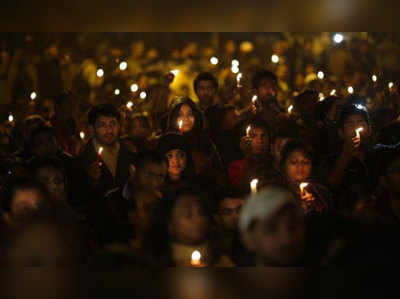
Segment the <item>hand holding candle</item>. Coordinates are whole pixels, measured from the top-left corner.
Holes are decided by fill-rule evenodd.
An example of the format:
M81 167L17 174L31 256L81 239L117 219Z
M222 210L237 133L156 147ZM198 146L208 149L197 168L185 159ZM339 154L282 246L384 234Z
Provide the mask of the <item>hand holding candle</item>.
M103 151L103 147L99 147L97 159L97 161L96 161L99 165L100 166L101 166L101 162L99 162L101 158L101 155Z
M355 130L356 134L356 138L360 138L360 132L363 131L363 127L359 127L361 128L358 128Z
M183 120L179 120L178 123L178 127L181 135L182 133L183 135Z

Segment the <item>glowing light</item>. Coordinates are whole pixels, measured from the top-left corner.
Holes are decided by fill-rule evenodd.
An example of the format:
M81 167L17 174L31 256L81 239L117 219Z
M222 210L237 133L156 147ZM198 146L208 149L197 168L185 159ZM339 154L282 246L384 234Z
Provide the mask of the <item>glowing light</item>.
M389 89L393 89L391 88L395 85L394 84L393 82L389 82L388 85Z
M302 196L304 192L304 188L305 188L310 184L306 182L304 182L300 184L300 191Z
M127 108L130 109L133 107L133 102L132 101L128 101L126 105Z
M119 95L120 94L120 90L119 89L115 89L114 92L115 95Z
M36 92L32 92L30 95L31 100L35 100L37 97L37 96Z
M336 90L334 89L332 89L330 93L331 97L332 96L336 94Z
M104 72L103 69L99 68L101 69L98 69L96 73L97 77L103 77L104 76Z
M319 93L319 101L323 101L325 98L324 94L323 93Z
M257 193L257 191L258 179L253 179L250 183L251 192L253 193Z
M80 133L80 138L83 139L85 138L85 134L82 130Z
M360 138L360 132L363 131L363 127L361 127L355 130L356 134L356 137L359 138Z
M211 57L210 59L210 63L213 65L217 65L219 61L217 57Z
M288 113L291 114L293 109L293 105L290 105L288 108Z
M239 65L239 61L235 59L233 61L232 59L231 65L234 66L238 67Z
M246 135L249 136L251 128L251 126L249 125L246 130Z
M119 64L120 71L121 70L122 71L126 70L128 65L127 62L123 61Z
M14 121L14 118L12 114L10 114L8 118L8 120L10 123Z
M193 251L193 252L191 256L191 265L196 266L200 266L201 264L201 253L197 250Z
M322 71L318 71L317 76L318 78L322 80L324 77L324 73Z
M258 97L259 96L255 95L252 97L252 102L255 103L257 101Z
M147 96L146 91L145 93L144 91L140 93L140 97L141 99L145 99Z
M140 87L136 84L132 84L130 87L131 91L133 92L137 92L139 88Z
M343 41L344 37L342 34L336 33L333 38L334 42L337 43L341 43Z
M239 73L239 68L236 66L232 66L231 70L233 74L234 73L236 73L234 74Z
M103 147L100 147L98 151L98 156L102 156L101 155L103 151Z
M377 81L377 76L376 75L372 75L372 81L375 82Z
M173 69L175 70L171 70L171 73L175 75L173 76L177 76L179 72L179 70L177 69Z
M279 61L279 56L275 54L274 53L271 57L271 61L274 63L278 63Z
M242 77L242 73L238 73L236 77L237 82L238 86L240 84L240 80Z
M250 52L252 51L254 47L252 43L253 42L247 41L243 41L245 42L242 42L240 46L240 50L244 52Z
M357 109L367 111L366 107L364 105L360 104L355 104L355 106Z
M354 92L354 88L351 86L349 86L347 90L349 94L353 94Z

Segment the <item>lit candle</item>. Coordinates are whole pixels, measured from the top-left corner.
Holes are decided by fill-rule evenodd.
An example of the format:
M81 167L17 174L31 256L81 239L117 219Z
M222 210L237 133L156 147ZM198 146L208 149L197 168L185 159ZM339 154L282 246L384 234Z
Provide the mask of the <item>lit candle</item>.
M236 73L234 74L239 73L239 67L235 65L231 67L231 68L232 73Z
M179 120L178 123L178 127L181 134L183 134L183 120Z
M279 56L275 54L274 53L271 57L271 61L274 63L278 63L279 61Z
M353 94L354 92L354 88L351 86L349 86L347 90L349 94Z
M9 114L8 120L10 124L11 123L14 121L14 118L12 114Z
M83 140L85 138L85 134L82 130L80 133L80 138Z
M242 77L242 73L238 73L236 77L237 83L238 88L240 85L240 80Z
M233 59L231 63L232 66L234 66L238 67L239 65L239 61L235 59Z
M360 132L363 131L363 127L361 127L355 130L356 134L356 137L359 138L360 138Z
M257 95L254 95L252 98L252 103L255 104L255 102L256 102L258 98Z
M374 75L372 75L372 81L375 82L377 81L377 77L374 73Z
M145 99L147 96L146 91L145 93L144 91L140 93L140 97L141 99Z
M132 84L130 88L132 92L134 92L138 91L139 88L137 84Z
M101 69L98 69L96 73L97 77L100 77L98 78L103 77L104 73L103 69L99 68Z
M115 95L119 95L120 94L120 90L119 89L115 89L114 92Z
M291 114L293 109L293 105L290 105L288 108L288 113Z
M394 83L393 82L389 82L388 85L390 91L394 85Z
M128 101L126 105L127 108L130 109L132 108L133 104L133 102L132 101Z
M193 251L193 252L191 256L191 265L194 266L201 266L201 253L197 250Z
M300 187L300 192L301 196L306 195L307 191L304 189L310 184L306 182L302 182L304 183L301 183L299 189Z
M174 76L177 76L179 72L179 70L178 69L175 69L170 71Z
M119 64L119 67L122 72L123 71L127 69L127 62L123 61Z
M323 93L319 93L319 101L323 101L325 98Z
M211 57L210 59L210 63L213 65L217 65L219 61L217 57Z
M102 152L103 152L103 147L99 147L97 161L98 163L100 161Z
M330 93L331 97L332 96L336 94L336 90L334 89L332 89Z
M322 71L318 71L317 76L318 78L322 80L324 77L324 73Z
M253 179L250 183L251 192L254 194L258 192L257 191L258 179Z
M30 95L31 100L35 100L37 96L36 92L32 92Z
M249 125L246 130L246 136L249 137L250 137L251 126Z

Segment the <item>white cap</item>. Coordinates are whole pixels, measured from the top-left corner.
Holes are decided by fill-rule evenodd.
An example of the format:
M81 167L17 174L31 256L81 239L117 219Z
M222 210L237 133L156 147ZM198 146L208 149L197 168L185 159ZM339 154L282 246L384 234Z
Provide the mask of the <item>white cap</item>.
M297 205L298 204L295 200L293 194L283 188L273 187L267 187L261 190L257 193L251 195L247 198L244 206L242 207L240 215L239 226L242 231L247 231L249 227L254 220L264 220L271 216L275 212L279 210L282 206L289 202L291 202ZM298 210L301 211L300 205Z

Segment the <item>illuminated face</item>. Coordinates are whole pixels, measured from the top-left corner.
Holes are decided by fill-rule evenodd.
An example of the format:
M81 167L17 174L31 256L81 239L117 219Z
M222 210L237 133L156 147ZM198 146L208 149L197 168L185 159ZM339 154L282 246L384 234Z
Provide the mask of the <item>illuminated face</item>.
M182 130L183 132L187 132L191 131L193 127L195 122L195 118L193 112L193 111L189 105L183 104L180 109L179 112L176 126L178 127L179 120L180 121L182 121Z
M303 151L299 150L294 150L288 157L285 163L285 172L289 180L289 181L298 183L306 181L310 178L311 172L311 167L312 167L310 159L305 156Z
M112 145L116 143L119 139L120 129L120 125L117 119L113 117L101 116L96 120L95 127L95 135L96 139L100 144L105 145Z
M354 114L356 115L350 115L345 121L343 125L343 135L345 140L350 140L356 136L356 134L355 130L361 127L364 129L360 132L361 140L363 140L362 136L369 136L370 133L368 129L368 125L366 121L362 115Z
M206 236L209 222L199 198L191 195L182 195L177 201L173 209L168 229L172 237L180 243L190 245L195 245L203 242Z
M277 92L276 88L274 84L270 79L269 79L266 78L262 79L257 89L257 95L259 99L264 100L268 100L268 99L276 97L277 93Z
M201 105L205 105L206 106L212 104L214 98L216 94L216 90L212 82L208 80L203 80L198 82L195 92L199 100Z
M241 209L244 203L244 199L242 198L226 198L221 202L219 212L222 226L226 229L230 231L235 231L238 229L238 225L240 214Z
M178 149L174 149L167 152L166 156L168 160L169 165L168 169L168 173L171 178L179 178L182 172L185 170L186 166L186 153L183 151Z
M251 149L252 153L258 155L266 153L268 151L269 143L269 138L267 133L265 129L261 128L251 128L250 132L249 132L251 140Z

